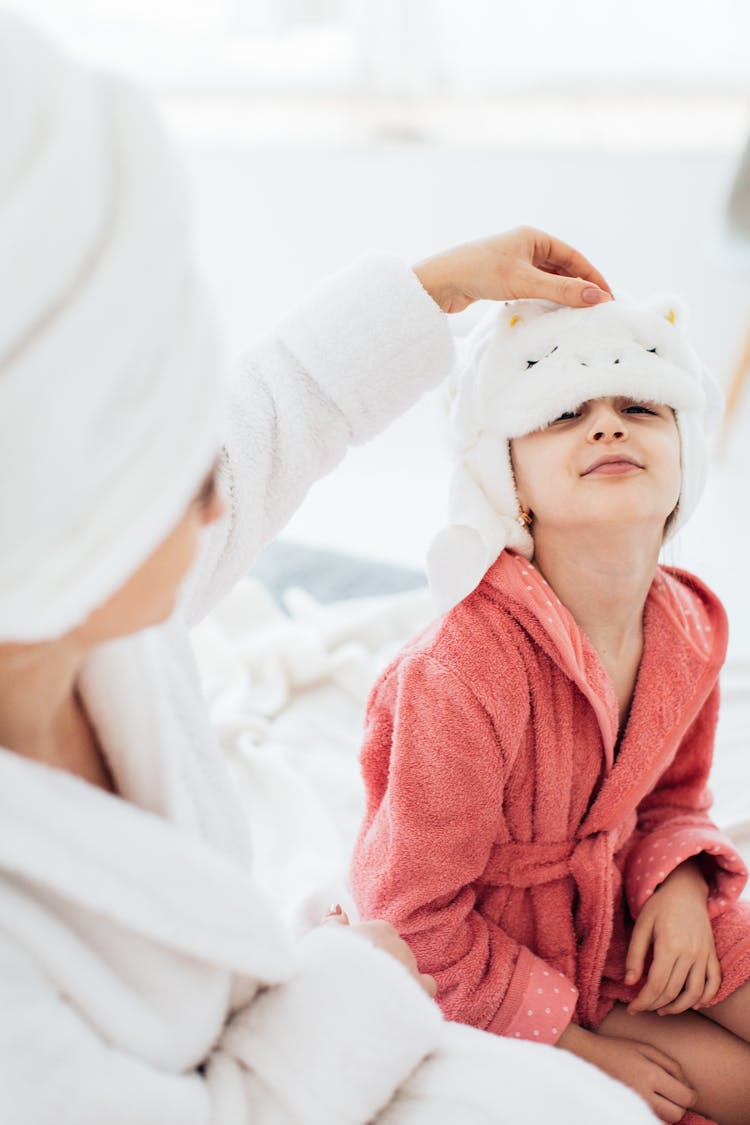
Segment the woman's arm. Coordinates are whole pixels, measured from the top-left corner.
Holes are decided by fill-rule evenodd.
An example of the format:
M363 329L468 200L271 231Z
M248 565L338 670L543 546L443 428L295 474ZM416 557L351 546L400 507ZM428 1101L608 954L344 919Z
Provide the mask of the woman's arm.
M244 358L236 370L229 393L225 439L220 462L221 486L227 502L227 515L208 533L201 556L186 588L185 611L191 624L201 618L251 565L261 547L280 530L300 504L311 484L340 462L348 447L369 440L449 373L455 361L453 339L445 313L458 311L477 299L499 300L535 296L581 306L609 298L605 280L582 255L562 242L531 228L520 229L460 246L426 260L413 270L397 258L374 254L321 284Z
M503 1125L544 1120L550 1103L560 1107L555 1121L567 1125L596 1119L597 1109L606 1103L610 1125L645 1125L651 1118L639 1099L577 1061L498 1040L440 1020L438 1010L392 958L351 935L325 932L302 942L297 972L287 984L261 991L249 1007L239 1011L203 1064L184 1071L168 1070L107 1042L36 968L27 953L11 949L0 937L0 1120L6 1125L308 1125L381 1122L385 1125L481 1119Z
M395 258L374 254L320 285L241 361L232 378L220 464L220 485L226 501L227 515L209 530L196 568L187 585L186 610L189 622L198 621L251 565L262 546L280 530L299 505L313 482L334 468L351 445L366 442L450 372L456 355L447 319L407 265Z
M39 970L30 956L8 940L0 938L0 1120L6 1125L255 1125L259 1122L317 1125L321 1122L363 1122L372 1120L442 1040L440 1012L398 960L359 937L328 926L300 942L295 969L287 981L258 991L252 1001L233 1015L208 1057L187 1070L175 1070L108 1041ZM126 1029L124 1038L135 1037L135 1027Z

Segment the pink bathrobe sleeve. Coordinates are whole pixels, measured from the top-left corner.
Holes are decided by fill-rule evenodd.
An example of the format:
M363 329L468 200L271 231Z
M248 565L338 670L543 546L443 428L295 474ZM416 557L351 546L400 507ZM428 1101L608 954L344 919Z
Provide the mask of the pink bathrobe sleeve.
M571 982L481 914L472 885L483 873L495 842L503 836L503 790L515 747L504 742L508 732L497 728L471 688L432 656L417 652L402 659L383 676L370 697L362 759L369 804L354 854L351 885L362 916L384 918L394 925L412 948L421 970L436 976L439 1004L448 1018L506 1036L555 1043L573 1016L578 992Z
M629 854L626 868L625 887L631 915L636 918L646 901L657 887L680 863L693 856L703 856L704 872L709 879L710 890L708 902L710 917L716 917L737 900L747 881L747 872L741 857L727 837L721 833L708 814L712 799L708 784L713 751L713 739L719 704L718 683L682 741L674 758L653 789L642 801L638 810L637 841Z

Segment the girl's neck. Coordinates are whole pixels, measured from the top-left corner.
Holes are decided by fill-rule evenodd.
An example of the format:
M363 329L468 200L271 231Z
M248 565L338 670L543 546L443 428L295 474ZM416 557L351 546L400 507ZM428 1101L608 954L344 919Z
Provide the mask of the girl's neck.
M661 529L655 529L653 535L635 534L629 529L598 529L583 529L578 533L536 530L534 563L602 656L617 660L618 654L628 652L642 637L643 608L656 571L662 538Z

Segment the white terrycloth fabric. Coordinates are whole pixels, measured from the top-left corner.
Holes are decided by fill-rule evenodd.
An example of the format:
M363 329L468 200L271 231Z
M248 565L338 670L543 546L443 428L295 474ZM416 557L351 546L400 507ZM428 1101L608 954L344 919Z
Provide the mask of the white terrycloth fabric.
M122 583L178 521L218 449L221 368L210 315L193 274L188 245L181 173L147 102L124 82L74 66L41 36L6 14L0 21L0 308L0 640L32 641L58 636L77 624Z
M503 1125L581 1124L645 1125L652 1117L634 1094L563 1051L501 1040L442 1022L437 1009L393 959L351 935L328 927L293 945L251 877L244 821L201 696L186 624L181 614L163 626L103 646L91 657L80 685L122 799L0 749L0 1121L9 1125L248 1125L396 1125L494 1122ZM403 263L374 257L324 286L244 360L233 382L221 472L230 507L224 520L210 527L182 609L195 622L252 562L262 542L284 523L314 479L342 458L352 434L364 439L450 370L454 351L446 320Z
M572 309L541 301L522 300L491 309L469 338L463 363L449 391L448 441L453 464L447 525L435 537L428 550L427 567L431 590L440 613L448 610L471 592L504 548L511 547L532 558L533 542L529 533L518 521L519 509L511 463L509 440L542 428L588 399L613 395L666 404L674 408L681 439L682 485L678 511L668 530L670 535L685 523L698 503L707 474L709 439L721 418L722 392L691 347L684 332L685 312L678 298L662 296L640 305L623 298L588 309Z

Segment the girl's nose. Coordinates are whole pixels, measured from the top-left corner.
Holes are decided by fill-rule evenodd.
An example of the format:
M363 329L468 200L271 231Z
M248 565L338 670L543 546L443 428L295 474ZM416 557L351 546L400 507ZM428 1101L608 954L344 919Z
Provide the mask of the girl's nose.
M622 417L618 412L609 407L602 406L597 408L592 417L588 432L588 440L594 442L601 442L611 440L624 440L627 436L627 430Z

